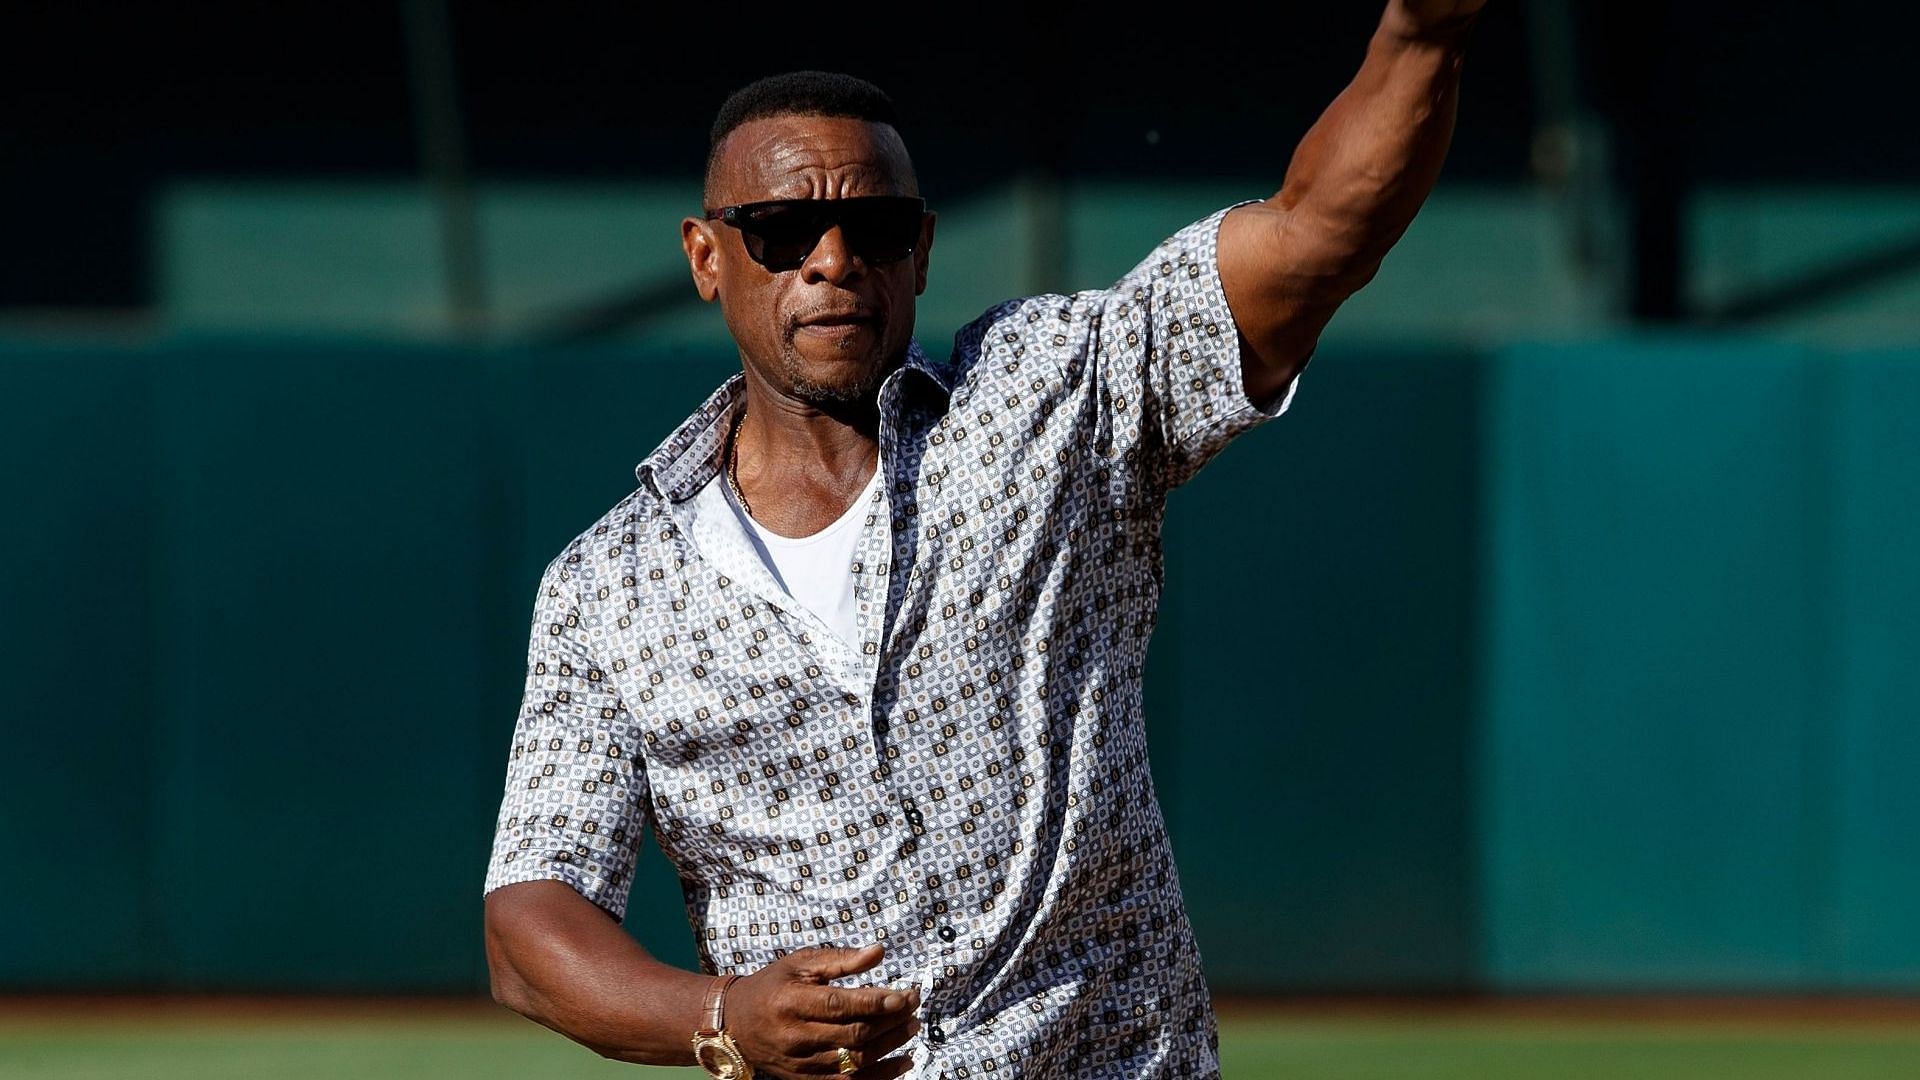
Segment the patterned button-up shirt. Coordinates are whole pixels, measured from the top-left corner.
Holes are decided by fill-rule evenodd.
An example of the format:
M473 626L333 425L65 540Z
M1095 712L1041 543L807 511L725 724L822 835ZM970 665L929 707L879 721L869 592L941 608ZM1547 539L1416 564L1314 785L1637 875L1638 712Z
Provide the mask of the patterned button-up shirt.
M560 879L619 919L642 835L650 833L678 872L704 969L747 973L801 946L885 944L882 966L849 982L920 987L922 1031L911 1044L917 1078L1066 1075L1089 1078L1200 1077L1218 1074L1216 1024L1149 771L1140 682L1162 583L1161 521L1167 496L1236 435L1284 411L1295 387L1273 403L1250 402L1241 383L1239 336L1220 287L1215 244L1224 209L1174 234L1111 289L1004 302L961 330L945 365L913 347L879 387L879 484L851 570L859 599L859 638L848 645L781 592L762 563L693 507L716 472L743 381L735 374L636 469L640 485L549 564L537 592L525 687L485 890L529 879Z

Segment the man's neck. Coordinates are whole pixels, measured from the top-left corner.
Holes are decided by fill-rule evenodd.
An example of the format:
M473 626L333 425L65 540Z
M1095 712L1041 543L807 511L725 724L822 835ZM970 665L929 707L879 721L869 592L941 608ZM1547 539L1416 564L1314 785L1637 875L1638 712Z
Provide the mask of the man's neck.
M730 467L755 521L785 536L807 536L838 519L871 479L877 464L878 408L874 399L844 404L809 402L780 394L761 384L749 372L746 383L746 413L737 430Z

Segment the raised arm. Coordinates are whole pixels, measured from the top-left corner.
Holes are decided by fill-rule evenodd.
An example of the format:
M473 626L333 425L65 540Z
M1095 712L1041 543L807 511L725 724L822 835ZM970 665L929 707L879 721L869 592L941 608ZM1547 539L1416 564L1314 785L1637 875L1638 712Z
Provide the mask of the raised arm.
M1218 250L1222 287L1246 344L1241 369L1249 397L1263 402L1288 384L1312 354L1321 332L1341 303L1373 278L1389 248L1402 236L1437 179L1452 135L1465 42L1485 0L1390 0L1357 76L1320 117L1296 149L1280 191L1270 199L1234 210L1222 223Z

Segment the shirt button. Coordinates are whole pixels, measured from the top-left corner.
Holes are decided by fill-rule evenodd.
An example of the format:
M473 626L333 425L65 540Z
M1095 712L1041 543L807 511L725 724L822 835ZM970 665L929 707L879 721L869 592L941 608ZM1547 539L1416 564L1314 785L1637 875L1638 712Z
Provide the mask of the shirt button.
M906 812L906 816L909 823L916 828L924 826L924 817L916 808L909 808Z
M938 933L939 937L944 941L950 942L955 939L956 933L952 926L948 925L939 928Z
M928 1038L930 1042L937 1044L943 1043L946 1037L943 1029L937 1024L931 1024L927 1029Z

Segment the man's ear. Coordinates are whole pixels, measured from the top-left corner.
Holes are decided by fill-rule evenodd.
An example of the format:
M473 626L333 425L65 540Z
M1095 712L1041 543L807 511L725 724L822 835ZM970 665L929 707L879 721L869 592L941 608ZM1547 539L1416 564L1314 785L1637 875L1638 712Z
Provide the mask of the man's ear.
M709 222L699 218L687 217L682 221L682 243L696 289L703 301L712 302L718 297L720 283L718 242Z
M921 228L920 240L916 247L914 255L916 270L916 295L924 294L928 278L929 258L934 239L936 214L929 211L925 216Z

